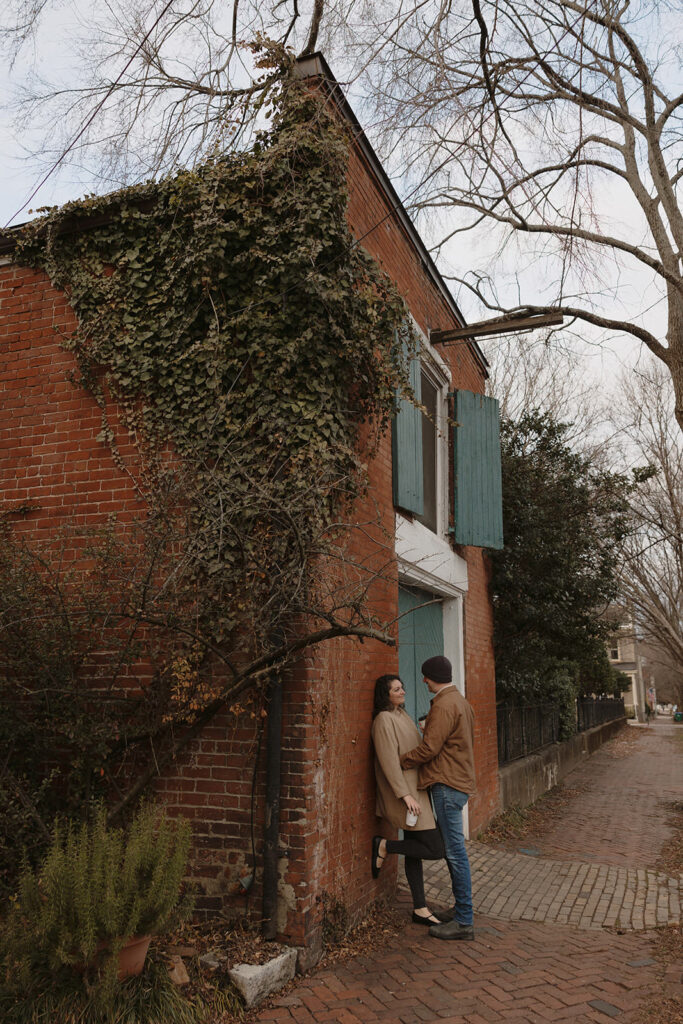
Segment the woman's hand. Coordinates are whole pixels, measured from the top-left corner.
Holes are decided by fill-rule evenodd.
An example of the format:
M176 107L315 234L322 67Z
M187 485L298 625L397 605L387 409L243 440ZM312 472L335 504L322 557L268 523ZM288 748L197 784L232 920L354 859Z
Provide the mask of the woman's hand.
M402 797L406 805L408 811L418 816L420 815L421 811L420 805L418 801L408 794Z

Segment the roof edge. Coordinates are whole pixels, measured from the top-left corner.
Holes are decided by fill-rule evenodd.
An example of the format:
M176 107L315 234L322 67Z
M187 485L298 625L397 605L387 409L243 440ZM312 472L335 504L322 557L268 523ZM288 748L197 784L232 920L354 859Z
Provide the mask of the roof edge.
M406 232L419 253L427 272L462 327L466 327L467 323L456 301L436 265L422 238L405 208L389 177L345 96L341 86L334 76L322 52L315 52L297 58L295 68L297 75L302 78L319 78L327 88L330 97L345 119L352 127L354 140L370 164L389 200L394 214ZM487 376L489 364L476 341L469 341L468 345Z

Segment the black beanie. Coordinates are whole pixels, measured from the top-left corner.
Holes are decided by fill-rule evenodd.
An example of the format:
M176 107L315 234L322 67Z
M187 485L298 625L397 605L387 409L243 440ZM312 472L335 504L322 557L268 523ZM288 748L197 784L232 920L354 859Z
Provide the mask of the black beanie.
M451 662L445 656L435 656L428 659L422 664L421 669L423 675L437 684L452 683L452 669Z

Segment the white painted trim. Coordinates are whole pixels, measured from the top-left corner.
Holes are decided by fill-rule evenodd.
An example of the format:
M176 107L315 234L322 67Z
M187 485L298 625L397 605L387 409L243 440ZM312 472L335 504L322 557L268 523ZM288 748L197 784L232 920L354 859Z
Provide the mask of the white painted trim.
M444 597L460 597L468 590L467 564L463 558L454 552L445 538L440 537L416 521L407 519L397 512L395 518L395 549L398 561L399 576L410 580L416 585L425 587Z
M443 385L450 386L452 379L452 374L450 368L439 351L430 343L429 339L421 330L417 323L411 315L412 324L416 332L420 335L421 343L421 355L427 356L427 365L437 376L441 376Z
M453 670L453 680L461 694L465 696L465 675L463 613L463 599L462 595L456 598L444 599L443 607L444 654L451 662Z
M452 387L452 376L450 368L442 356L431 344L428 337L423 333L411 314L412 327L421 339L420 357L421 369L430 379L437 390L437 412L435 425L437 441L436 448L436 532L441 537L446 538L448 534L448 514L449 506L448 483L449 478L448 431L448 394Z

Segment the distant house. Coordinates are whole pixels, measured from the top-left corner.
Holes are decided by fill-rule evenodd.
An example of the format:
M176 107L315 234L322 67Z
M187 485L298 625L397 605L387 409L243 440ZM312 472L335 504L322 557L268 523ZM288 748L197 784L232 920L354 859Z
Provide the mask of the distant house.
M621 672L630 679L630 686L622 693L626 714L642 722L645 718L645 707L648 700L647 690L649 674L644 672L641 645L632 611L628 606L614 605L608 610L607 617L615 623L615 628L608 641L607 646L609 660L614 669Z
M371 497L389 534L389 564L381 611L384 620L398 619L398 649L344 637L309 653L285 686L282 735L281 822L278 849L278 935L316 958L330 901L343 904L349 920L357 919L370 902L393 883L388 870L373 882L369 869L370 840L376 829L370 733L373 685L378 674L400 671L407 691L407 710L416 718L428 708L419 665L429 656L443 652L454 664L455 682L474 707L476 719L475 749L478 791L469 806L469 832L478 831L499 809L493 629L486 548L502 545L497 402L484 396L488 365L476 343L431 344L429 332L464 326L462 315L323 58L314 55L300 61L300 71L351 128L348 222L355 236L395 282L407 305L422 345L411 366L412 383L422 408L405 401L370 467ZM135 507L136 496L129 480L100 438L101 413L93 397L73 382L74 356L61 347L54 326L67 333L76 323L66 294L54 288L45 274L15 263L11 239L0 249L0 379L3 391L0 436L12 439L0 449L0 505L24 506L23 530L40 536L77 511L86 523ZM194 740L186 755L159 778L159 793L174 810L192 817L197 845L193 871L202 891L199 906L206 912L243 913L246 895L239 882L253 870L256 877L250 907L256 918L262 860L263 774L253 775L254 726L229 723L227 714ZM633 673L634 704L642 710L640 666L620 629L613 650L618 665ZM372 556L375 540L358 557Z

